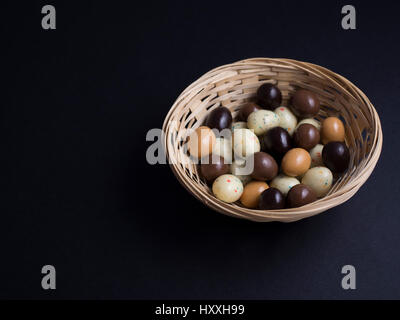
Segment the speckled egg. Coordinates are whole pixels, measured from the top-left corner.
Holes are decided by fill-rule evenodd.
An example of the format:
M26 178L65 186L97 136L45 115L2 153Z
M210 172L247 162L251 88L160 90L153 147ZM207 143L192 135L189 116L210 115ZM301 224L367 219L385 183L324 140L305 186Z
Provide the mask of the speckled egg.
M239 200L243 192L243 185L240 179L233 175L225 174L226 175L219 176L214 182L212 186L212 191L215 196L220 200L229 203L235 202L235 201Z
M233 150L236 155L240 157L245 158L256 152L260 152L260 143L257 136L249 129L237 129L233 131Z
M311 162L311 158L309 153L305 149L299 148L293 148L286 153L281 162L282 170L286 175L294 177L299 176L303 174L310 168Z
M279 126L286 130L287 130L290 135L293 135L295 129L297 125L297 119L295 115L293 114L289 108L281 106L273 111L278 115L279 119Z
M191 133L189 140L187 144L190 155L197 158L201 158L207 156L211 153L216 140L216 137L214 133L210 128L205 126L201 126Z
M241 180L243 185L245 185L251 181L252 179L251 175L251 170L247 170L249 171L248 174L241 174L241 169L244 170L246 169L244 168L246 164L245 160L241 159L237 159L231 164L230 169L232 174L236 176Z
M269 188L268 184L264 182L258 181L252 181L245 186L244 189L242 196L241 196L240 200L243 205L244 206L248 208L257 208L258 206L260 196L263 191Z
M307 124L311 124L314 125L319 131L321 128L321 123L317 120L313 118L308 118L301 120L297 125L296 129L301 125L307 123Z
M252 113L248 116L247 125L248 128L254 130L254 133L258 136L265 134L269 129L279 126L280 121L278 115L273 112L269 110L260 110Z
M237 129L247 129L247 122L240 121L238 122L234 122L232 125L232 131L236 130Z
M329 169L325 167L319 166L320 167L315 167L308 170L302 179L302 183L310 187L315 193L319 198L325 196L329 191L332 185L333 177L332 173Z
M224 161L229 164L232 163L232 143L230 139L227 139L219 137L218 139L217 137L211 154L222 157L226 160Z
M271 187L278 189L285 197L292 187L298 184L300 184L300 182L297 178L287 176L283 174L280 174L271 181L270 186Z
M310 150L309 151L311 158L311 168L314 167L319 166L323 166L322 151L324 146L321 144L317 144L315 147Z

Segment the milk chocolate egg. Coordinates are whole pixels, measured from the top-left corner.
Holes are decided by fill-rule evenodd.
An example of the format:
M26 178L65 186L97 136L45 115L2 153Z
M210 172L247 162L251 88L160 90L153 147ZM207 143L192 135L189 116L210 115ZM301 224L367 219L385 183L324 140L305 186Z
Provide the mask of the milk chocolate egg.
M231 129L232 119L232 115L228 108L222 106L215 109L209 114L207 118L206 125L207 126L211 129L217 129L218 131L222 131L222 130L227 128Z
M236 129L233 133L233 150L236 155L240 157L245 158L256 152L260 151L260 143L257 137L251 130L247 129Z
M238 121L240 122L234 122L232 125L232 131L236 130L237 129L247 129L247 120L246 122L242 121Z
M333 141L343 142L345 139L345 129L343 123L339 118L333 117L329 117L325 119L324 119L322 123L321 132L321 136L323 144L326 144Z
M253 102L249 102L251 103L248 103L242 107L239 113L239 119L241 119L243 121L247 122L248 116L252 113L254 112L262 109L259 105Z
M212 154L218 156L222 157L226 160L224 161L229 164L232 163L232 142L230 139L219 137L220 138L216 138L216 141L213 147Z
M320 136L319 132L316 128L316 127L310 124L301 124L295 131L293 137L294 143L297 147L302 148L308 150L312 148L318 144L320 140Z
M254 133L258 136L265 134L271 128L279 126L279 118L274 112L267 110L260 110L250 114L247 121L247 127L250 129L254 130Z
M250 175L252 171L252 167L246 167L246 163L245 160L241 159L237 159L231 164L230 168L231 170L230 172L241 180L242 184L245 185L251 181L252 179Z
M200 170L203 177L209 182L211 182L218 177L224 174L228 174L230 171L230 165L225 163L225 162L224 158L217 156L212 156L210 155L207 160L208 160L207 163L203 163L203 161L200 165Z
M306 185L310 187L315 193L317 197L322 197L326 195L329 191L332 185L333 177L332 172L328 168L324 167L314 167L307 171L303 178L301 182Z
M305 149L299 148L293 148L286 153L282 160L281 166L283 171L286 175L294 177L299 176L306 172L310 168L311 162L311 158L309 153Z
M245 186L241 197L240 200L243 205L248 208L257 208L258 206L260 195L263 191L269 188L268 184L264 182L258 181L252 181Z
M211 153L216 140L214 132L209 128L205 126L201 126L194 131L192 133L189 137L189 140L187 144L190 155L197 158L201 158L207 156Z
M268 188L262 192L259 198L259 209L264 210L274 210L283 209L285 206L285 199L281 192L277 189L273 188Z
M330 142L324 146L322 152L322 156L325 166L329 168L332 172L337 173L342 173L348 168L350 159L350 155L349 150L345 143L341 142L335 142Z
M321 123L317 120L313 118L308 118L304 119L299 122L298 123L296 129L301 125L305 123L311 124L315 126L316 127L318 131L320 131L321 125Z
M301 89L296 91L292 98L292 102L293 112L298 116L303 118L315 116L319 112L320 108L320 103L318 97L312 91Z
M304 184L297 184L288 192L286 200L288 207L293 208L300 207L313 202L317 200L317 197L314 191L308 186Z
M254 169L251 175L253 179L262 181L271 180L277 175L278 171L278 166L274 158L268 154L264 152L258 152L254 154Z
M282 95L280 89L274 85L269 83L260 86L257 91L257 96L260 106L266 109L272 110L276 108L281 105L282 99Z
M300 182L297 178L287 176L283 174L280 174L272 180L270 184L270 186L277 189L285 196L287 195L291 188L298 184L300 184Z
M273 111L278 115L280 121L279 126L286 130L290 135L292 135L297 125L297 119L295 115L293 114L289 108L281 106L277 108Z
M317 144L315 147L310 150L309 151L311 158L311 167L322 166L323 166L322 153L323 147L325 147L321 144Z
M264 135L262 140L263 142L263 148L273 156L279 160L291 149L292 145L291 137L287 131L281 127L276 127L271 129Z
M212 186L212 191L215 196L220 200L229 203L235 202L235 201L239 200L243 192L243 185L239 178L233 175L227 174L218 177L214 182Z

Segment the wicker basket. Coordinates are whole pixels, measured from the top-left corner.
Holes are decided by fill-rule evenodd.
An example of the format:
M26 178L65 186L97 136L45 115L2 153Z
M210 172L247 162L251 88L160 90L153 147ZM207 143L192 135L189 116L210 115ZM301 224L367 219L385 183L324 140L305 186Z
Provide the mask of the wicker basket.
M286 59L254 58L219 67L210 71L186 88L176 101L167 115L163 125L165 136L163 141L166 154L172 169L177 178L189 192L212 209L228 215L260 222L276 221L291 222L315 215L343 203L352 197L369 177L377 162L381 152L383 136L379 117L375 109L365 94L347 79L329 70L313 64ZM291 94L300 87L317 93L321 102L321 109L317 117L320 120L328 116L337 116L344 122L346 129L346 142L349 147L351 155L349 169L335 182L327 196L300 208L267 211L248 209L236 204L227 204L217 199L199 176L197 166L191 162L183 147L189 128L194 129L202 125L209 112L221 105L230 109L234 119L244 102L254 101L256 89L262 84L268 82L277 84L282 91L283 99L282 105L286 105Z

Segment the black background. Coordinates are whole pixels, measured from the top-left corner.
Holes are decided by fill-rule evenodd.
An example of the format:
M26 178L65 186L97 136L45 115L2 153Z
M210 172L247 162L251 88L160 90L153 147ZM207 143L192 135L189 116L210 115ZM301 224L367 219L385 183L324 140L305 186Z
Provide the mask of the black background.
M0 181L2 188L0 207L0 298L235 299L321 299L400 298L400 213L398 209L399 187L399 63L400 49L398 42L400 4L394 1L352 2L357 8L357 30L345 31L340 26L342 1L265 1L254 1L139 2L95 1L19 1L12 4L1 3L1 134L1 164ZM144 140L150 128L161 128L164 117L180 92L204 73L217 66L251 57L284 57L313 62L338 72L352 81L368 95L381 117L385 142L380 160L370 179L350 201L321 215L292 224L258 224L230 218L211 211L184 190L166 165L149 166L144 155L150 143ZM55 265L57 272L57 290L44 291L41 287L41 267L47 264ZM347 264L355 265L357 272L357 290L344 291L341 287L341 267ZM52 3L57 9L57 30L41 29L41 7Z

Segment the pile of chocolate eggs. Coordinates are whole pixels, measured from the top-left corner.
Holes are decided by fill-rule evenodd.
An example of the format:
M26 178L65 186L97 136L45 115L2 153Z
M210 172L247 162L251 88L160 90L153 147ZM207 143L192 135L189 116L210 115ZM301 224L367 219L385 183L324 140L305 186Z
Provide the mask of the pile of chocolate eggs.
M216 198L227 203L235 202L247 208L265 210L272 210L301 207L323 197L329 192L334 180L347 170L350 160L349 150L345 143L345 128L343 123L338 117L327 117L321 122L315 118L320 110L320 102L316 93L300 88L292 95L288 106L282 106L282 94L278 87L269 83L260 86L257 91L257 101L248 103L242 106L235 122L229 109L220 105L208 115L204 125L196 129L189 137L187 146L190 156L195 159L200 159L199 170L201 175L211 187L212 192ZM229 131L229 135L219 133ZM245 172L249 166L251 171ZM247 165L251 162L252 166Z

